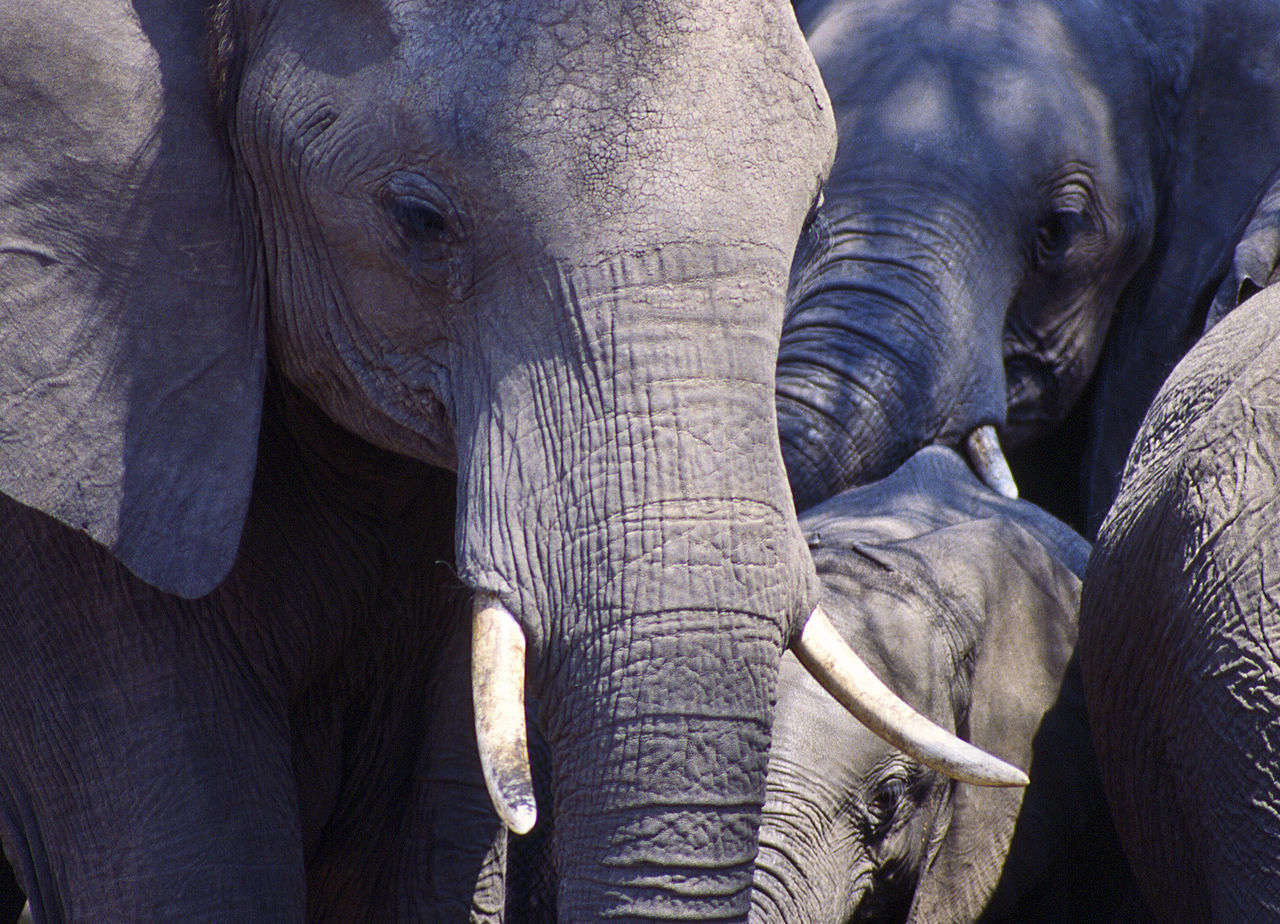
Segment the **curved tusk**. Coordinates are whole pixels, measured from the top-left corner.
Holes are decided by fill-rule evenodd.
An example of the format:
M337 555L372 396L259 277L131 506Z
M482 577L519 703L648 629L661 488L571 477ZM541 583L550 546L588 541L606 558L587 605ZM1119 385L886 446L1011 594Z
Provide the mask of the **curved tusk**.
M537 812L528 756L524 700L525 658L525 637L516 619L493 594L477 593L473 605L472 686L477 744L486 785L495 810L506 826L515 834L525 834L535 825Z
M978 477L989 487L1006 497L1015 498L1019 496L1018 488L1000 445L996 428L990 425L984 425L973 430L966 439L964 445L971 465Z
M1026 786L1030 780L1021 770L994 757L945 730L914 710L891 691L843 641L820 606L815 608L793 649L802 664L824 688L870 730L909 755L950 778L981 785L996 786Z

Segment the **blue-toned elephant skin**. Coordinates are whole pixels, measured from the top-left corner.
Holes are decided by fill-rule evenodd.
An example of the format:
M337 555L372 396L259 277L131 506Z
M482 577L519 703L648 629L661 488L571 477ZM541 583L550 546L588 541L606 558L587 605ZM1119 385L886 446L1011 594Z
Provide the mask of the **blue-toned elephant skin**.
M841 144L822 202L797 252L778 368L778 409L785 460L800 510L853 485L884 477L924 444L963 446L977 427L997 426L1023 490L1090 535L1113 496L1125 453L1155 389L1197 336L1238 234L1280 158L1280 4L1272 0L971 0L797 0L797 14L832 97Z

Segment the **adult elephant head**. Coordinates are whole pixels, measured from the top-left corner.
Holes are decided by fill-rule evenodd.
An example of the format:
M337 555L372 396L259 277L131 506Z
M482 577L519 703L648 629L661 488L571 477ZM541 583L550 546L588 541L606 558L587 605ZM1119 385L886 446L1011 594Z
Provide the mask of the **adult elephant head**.
M884 476L922 444L961 445L993 425L1006 445L1019 446L1059 425L1085 389L1103 353L1113 315L1120 315L1118 342L1110 349L1094 453L1123 453L1156 384L1196 332L1233 240L1276 159L1272 128L1280 111L1280 72L1266 47L1280 18L1274 4L1033 2L974 2L802 0L796 10L834 102L840 145L821 209L797 252L778 370L780 428L791 482L801 509L847 486ZM1188 293L1149 308L1157 290Z
M562 911L569 918L745 915L778 661L815 605L813 570L787 498L773 410L773 376L789 259L832 152L827 100L789 8L780 2L441 4L220 0L214 4L103 0L84 8L36 1L0 12L0 51L7 73L0 95L0 351L0 489L100 542L140 578L176 598L208 595L235 563L254 471L264 379L269 366L336 422L376 446L457 471L456 572L475 595L478 735L496 807L514 830L532 821L519 726L501 724L522 693L525 659L552 744Z
M1089 545L1058 521L1027 501L1004 498L979 482L955 452L929 446L883 480L844 492L806 511L801 518L823 585L823 605L843 637L867 657L895 691L938 722L1006 758L1031 767L1027 790L992 790L955 783L892 750L832 704L794 658L783 658L751 919L762 922L942 921L1068 921L1108 919L1128 881L1107 815L1074 660L1077 605Z

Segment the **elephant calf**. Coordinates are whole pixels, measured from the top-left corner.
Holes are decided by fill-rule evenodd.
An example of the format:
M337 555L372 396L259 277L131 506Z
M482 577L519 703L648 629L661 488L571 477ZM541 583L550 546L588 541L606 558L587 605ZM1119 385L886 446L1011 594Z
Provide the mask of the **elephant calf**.
M897 752L841 713L792 656L783 659L751 919L772 922L840 922L848 920L1006 920L1097 920L1124 893L1127 872L1116 850L1093 759L1074 660L1077 606L1088 544L1065 526L1028 502L1005 499L978 481L958 454L934 446L918 453L888 479L846 492L808 511L801 520L823 584L823 606L835 626L896 692L935 721L1011 762L1031 769L1028 790L980 788L950 781Z

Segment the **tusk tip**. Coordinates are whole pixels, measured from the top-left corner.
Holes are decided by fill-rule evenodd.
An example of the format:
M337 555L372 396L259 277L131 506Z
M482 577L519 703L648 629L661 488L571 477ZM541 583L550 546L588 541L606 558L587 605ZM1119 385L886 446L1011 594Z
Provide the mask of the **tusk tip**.
M1005 787L1027 786L1030 780L1023 771L985 752L937 725L897 697L843 641L820 606L815 608L793 648L798 660L831 695L872 731L927 766L953 779L977 785Z
M536 800L529 766L524 698L525 638L518 621L493 595L477 593L474 610L472 665L472 696L475 713L476 744L486 786L495 812L509 830L518 835L528 833L537 821Z
M985 772L980 779L968 781L977 785L1008 788L1026 787L1030 784L1030 780L1026 773L1015 766L1001 762L1003 766L997 767L990 764L984 768ZM989 760L994 760L988 755Z
M499 806L495 804L495 808L507 829L516 835L524 835L533 829L537 820L537 811L535 803L523 800L519 800L512 803Z
M964 443L971 466L980 479L989 487L1001 495L1011 499L1017 499L1019 495L1017 485L1000 444L996 428L990 425L984 425L971 432Z

